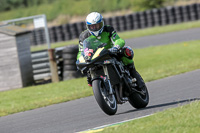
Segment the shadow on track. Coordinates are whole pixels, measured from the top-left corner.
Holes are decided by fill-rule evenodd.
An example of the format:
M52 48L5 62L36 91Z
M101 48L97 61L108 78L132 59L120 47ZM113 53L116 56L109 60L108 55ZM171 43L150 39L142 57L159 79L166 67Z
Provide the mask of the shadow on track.
M188 103L194 101L200 100L200 98L192 98L194 99L189 99L178 101L168 103L160 104L156 105L148 106L145 108L139 109L135 109L120 113L116 114L117 115L125 114L129 113L134 112L145 110L156 108L164 107L174 105L176 105L188 102Z

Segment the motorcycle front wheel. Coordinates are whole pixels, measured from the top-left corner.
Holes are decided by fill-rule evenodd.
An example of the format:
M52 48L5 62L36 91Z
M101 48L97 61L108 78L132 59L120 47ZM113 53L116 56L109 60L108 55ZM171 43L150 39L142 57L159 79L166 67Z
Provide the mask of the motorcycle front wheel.
M99 79L92 81L92 85L94 96L98 104L103 111L108 115L114 115L117 111L117 105L116 100L114 94L109 94L109 88L105 88L107 87L105 86L103 81Z

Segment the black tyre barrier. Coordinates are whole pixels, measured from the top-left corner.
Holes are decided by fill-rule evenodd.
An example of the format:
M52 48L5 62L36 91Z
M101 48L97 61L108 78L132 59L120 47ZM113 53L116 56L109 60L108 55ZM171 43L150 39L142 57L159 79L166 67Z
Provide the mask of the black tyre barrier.
M63 71L64 70L65 71L72 70L76 71L77 69L76 65L74 64L70 65L64 65Z
M77 54L79 49L78 46L79 45L71 45L73 46L68 46L63 49L63 53L76 53Z
M68 60L72 59L76 59L77 55L76 53L63 53L63 58L64 60L68 59Z
M69 46L64 48L62 53L63 61L63 80L66 80L76 78L84 76L78 71L77 70L76 64L78 49L78 45L73 45L75 46Z
M113 25L112 25L115 29L116 31L120 31L119 21L119 17L117 16L115 17L113 17Z
M36 29L35 32L35 36L37 44L45 44L46 42L45 38L44 29L42 28L38 29Z
M109 18L104 18L104 24L106 25L110 25L109 20Z
M147 18L145 12L139 12L139 16L141 17L138 18L140 23L140 28L142 28L142 29L147 27Z
M66 59L65 59L63 63L65 64L63 65L72 65L76 64L76 59L68 59L70 60Z
M71 40L72 39L72 35L70 29L70 25L68 24L64 24L66 25L62 25L63 29L63 33L65 34L65 40Z
M78 36L79 38L80 33L84 31L85 29L86 31L86 27L84 22L77 22L76 24L77 26L77 30Z
M134 29L140 29L140 18L139 13L135 13L134 15L133 13L133 17Z
M50 40L52 43L57 42L56 28L57 27L51 27L50 29L49 27L49 32Z
M34 46L39 45L36 40L35 30L31 31L31 36L32 34L31 39L31 45Z
M80 71L74 70L75 71L69 70L71 71L64 71L63 76L63 80L69 80L70 79L83 77L83 76Z
M159 13L158 9L153 9L152 11L153 17L153 21L154 19L153 23L154 21L153 26L157 26L160 25L160 19L159 21L160 15L160 11Z
M133 28L133 19L132 15L127 15L125 16L126 22L126 30L132 30Z
M167 16L165 12L165 10L166 9L162 8L160 10L159 8L160 16L160 25L163 25L161 26L166 25L166 16Z
M58 42L66 40L65 39L65 37L62 26L60 26L56 27L56 28L55 32L56 30L57 42Z
M168 7L157 9L148 10L143 12L139 12L127 15L107 18L104 19L106 25L110 25L114 27L116 31L124 31L128 30L141 29L149 27L157 26L162 25L172 24L190 21L200 20L200 4L198 3L199 4L194 4L185 6L169 7ZM85 22L83 21L84 22L79 22L75 23L52 27L49 28L50 41L52 42L56 42L69 40L73 39L78 38L80 33L86 29ZM31 39L32 45L36 45L45 44L46 40L45 39L44 30L43 28L41 29L36 29L32 31L32 37Z
M126 16L120 16L118 17L119 19L119 27L120 31L126 31L127 29L127 21L125 17Z
M78 38L79 36L78 28L77 27L77 23L68 24L70 25L70 30L72 35L72 39Z
M106 25L112 25L113 21L113 19L111 18L106 18L105 21Z

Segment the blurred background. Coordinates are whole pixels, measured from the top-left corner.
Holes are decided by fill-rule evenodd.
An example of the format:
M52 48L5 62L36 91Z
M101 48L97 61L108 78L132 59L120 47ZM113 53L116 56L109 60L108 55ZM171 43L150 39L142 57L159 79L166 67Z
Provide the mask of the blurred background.
M78 50L78 37L82 31L86 30L85 21L86 16L91 12L96 11L102 13L106 25L112 25L118 33L135 30L134 33L119 34L124 39L131 39L137 37L141 33L135 32L135 31L147 28L163 26L181 23L198 20L200 19L200 0L124 0L55 0L0 0L0 25L2 21L38 15L44 14L46 15L49 34L51 44L51 48L55 48L55 53L58 69L58 75L60 80L67 80L72 78L81 77L80 71L78 74L75 63ZM34 28L33 18L28 20L20 21L15 22L15 25L26 28L31 31L31 51L34 79L36 81L45 79L49 80L51 76L47 48L44 28ZM159 34L159 32L154 29L152 34ZM168 31L169 27L161 30L164 31ZM148 31L143 31L142 36ZM184 26L178 26L183 28L178 30L183 30ZM177 28L172 27L172 31ZM128 41L132 44L133 40Z
M200 0L150 0L152 1L144 0L89 0L31 0L1 0L0 3L0 21L18 18L31 16L41 14L46 14L49 26L54 26L68 23L72 23L82 21L84 21L87 14L93 11L97 11L103 14L104 18L128 14L135 12L149 10L155 8L160 8L170 6L178 6L191 4L196 3L200 3Z

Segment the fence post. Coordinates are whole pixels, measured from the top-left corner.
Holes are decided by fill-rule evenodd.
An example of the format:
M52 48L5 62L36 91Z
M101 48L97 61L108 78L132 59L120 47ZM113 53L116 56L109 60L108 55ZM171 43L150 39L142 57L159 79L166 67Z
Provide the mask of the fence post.
M58 72L57 65L55 57L55 53L54 55L55 51L54 49L48 49L48 51L49 59L51 72L52 76L51 74L52 78L52 82L59 82Z

